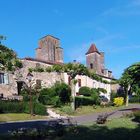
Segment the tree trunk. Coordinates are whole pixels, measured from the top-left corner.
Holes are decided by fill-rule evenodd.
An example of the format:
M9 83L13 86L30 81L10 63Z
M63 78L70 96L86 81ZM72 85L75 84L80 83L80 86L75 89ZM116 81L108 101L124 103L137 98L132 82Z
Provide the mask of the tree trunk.
M128 91L126 91L126 106L128 106Z
M75 111L75 86L73 82L73 80L71 80L71 93L72 99L71 106L73 111Z
M129 103L129 99L128 95L130 95L131 90L131 86L129 85L126 91L126 105L127 107Z

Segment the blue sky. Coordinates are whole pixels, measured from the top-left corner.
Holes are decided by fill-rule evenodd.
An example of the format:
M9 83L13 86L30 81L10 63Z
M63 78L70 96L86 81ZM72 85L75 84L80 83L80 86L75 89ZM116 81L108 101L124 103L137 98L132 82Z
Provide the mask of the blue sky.
M15 50L21 58L29 56L31 57L35 57L35 50L38 46L38 39L46 35L50 34L59 38L61 42L61 45L64 49L64 61L67 62L73 61L75 59L81 63L85 64L85 54L89 47L91 43L95 43L98 49L105 52L105 63L107 68L113 71L114 77L119 78L124 69L128 66L136 62L140 61L140 0L0 0L0 34L5 35L8 39L2 43Z

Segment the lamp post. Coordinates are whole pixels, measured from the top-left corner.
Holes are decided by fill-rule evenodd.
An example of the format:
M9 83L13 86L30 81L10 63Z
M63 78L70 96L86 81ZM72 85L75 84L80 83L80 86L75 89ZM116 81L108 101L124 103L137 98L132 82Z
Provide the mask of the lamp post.
M30 103L29 101L30 114L33 115L33 108L32 95L31 87L31 83L33 76L30 72L29 72L26 77L26 78L28 81L29 85L28 86L29 91Z

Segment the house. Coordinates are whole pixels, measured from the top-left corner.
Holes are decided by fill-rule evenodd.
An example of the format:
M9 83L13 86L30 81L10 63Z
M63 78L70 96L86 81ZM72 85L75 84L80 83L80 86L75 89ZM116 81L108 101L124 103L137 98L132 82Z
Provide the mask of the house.
M60 47L60 40L57 38L50 35L47 35L39 40L39 46L36 50L36 57L34 58L27 57L21 60L24 68L18 69L13 73L0 72L0 93L1 97L10 98L18 98L20 94L22 88L24 84L28 84L27 77L29 70L29 68L43 68L50 67L55 64L57 64L61 65L64 63L63 60L63 48ZM94 71L94 72L105 80L110 82L113 78L112 73L111 71L106 69L105 67L104 60L104 54L103 52L99 52L95 45L96 44L92 44L86 54L86 63L87 67L90 71ZM70 84L69 77L70 76L66 73L61 73L53 72L49 73L45 72L32 72L33 76L32 83L34 85L39 85L43 87L50 87L56 83L57 81L61 82L65 82L66 84ZM116 90L116 86L113 87L111 84L107 84L94 80L87 76L85 76L77 75L76 78L78 81L75 87L75 93L78 93L80 87L85 86L92 88L103 88L107 90L107 94L105 95L108 99L110 98L110 94L112 90Z

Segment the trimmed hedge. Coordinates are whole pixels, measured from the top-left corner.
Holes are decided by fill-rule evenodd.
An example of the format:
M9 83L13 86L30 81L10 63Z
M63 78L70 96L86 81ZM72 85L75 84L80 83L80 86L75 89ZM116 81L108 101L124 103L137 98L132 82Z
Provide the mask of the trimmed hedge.
M139 103L140 102L140 98L136 97L138 96L134 96L130 98L129 101L131 103Z
M27 113L29 114L30 112L29 106L29 102L25 102L13 101L0 101L0 113L24 113L22 112ZM46 107L43 105L39 103L35 103L35 101L33 104L34 114L39 115L44 115L48 114L46 112Z
M20 113L24 112L25 108L25 103L24 102L12 101L0 101L0 113Z
M79 89L79 94L85 96L91 96L91 89L88 87L84 86Z
M75 98L76 107L78 107L82 105L92 105L96 103L94 99L90 97L83 97L85 96L81 97L78 96L76 97Z

